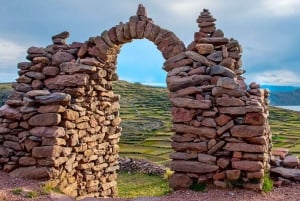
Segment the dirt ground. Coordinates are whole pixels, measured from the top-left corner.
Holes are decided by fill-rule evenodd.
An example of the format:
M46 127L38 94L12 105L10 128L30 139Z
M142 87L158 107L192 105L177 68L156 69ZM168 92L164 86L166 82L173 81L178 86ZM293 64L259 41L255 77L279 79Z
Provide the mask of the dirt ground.
M224 189L209 187L206 192L194 192L189 190L175 191L168 195L161 197L145 197L130 199L115 199L87 198L83 201L150 201L300 201L300 183L293 183L287 186L275 187L272 192L268 193L259 193L247 190L239 189ZM41 195L40 188L42 181L30 180L15 178L10 177L6 172L0 171L0 201L27 201L31 200L40 201L73 201L76 199L55 193L51 193L47 195ZM34 198L25 197L33 194L38 192L38 196Z

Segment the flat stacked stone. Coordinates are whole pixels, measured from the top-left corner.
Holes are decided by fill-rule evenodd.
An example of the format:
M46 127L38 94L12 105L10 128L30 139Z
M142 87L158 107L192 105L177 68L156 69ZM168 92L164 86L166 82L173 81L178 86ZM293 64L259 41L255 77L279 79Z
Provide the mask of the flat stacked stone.
M211 182L220 187L226 187L229 183L233 184L237 181L243 181L243 187L261 191L265 171L269 171L270 149L270 130L267 119L268 115L268 91L260 88L259 84L251 83L248 88L244 80L241 59L242 48L236 40L225 38L222 30L215 28L215 20L207 9L203 9L197 20L200 30L195 35L194 41L188 46L188 50L166 60L163 67L167 72L167 86L170 91L170 100L172 104L173 129L175 133L173 137L172 147L175 152L171 154L172 161L169 167L176 172L170 180L170 185L173 189L186 188L193 182ZM254 178L260 182L251 183Z

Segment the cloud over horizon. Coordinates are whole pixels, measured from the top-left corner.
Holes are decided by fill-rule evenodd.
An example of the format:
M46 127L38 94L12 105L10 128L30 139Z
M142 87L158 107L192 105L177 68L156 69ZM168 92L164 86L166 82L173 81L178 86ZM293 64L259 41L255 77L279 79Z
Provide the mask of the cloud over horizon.
M247 81L251 81L271 83L277 80L287 83L285 78L286 74L282 73L282 69L287 69L287 71L298 76L300 72L300 57L299 52L300 36L300 23L299 18L300 0L260 0L254 1L246 0L241 3L239 0L230 0L223 2L216 0L207 1L201 0L167 0L163 1L155 0L111 0L104 3L97 0L75 0L71 2L66 0L52 0L52 2L31 0L23 1L11 0L1 4L0 13L1 19L6 19L0 21L0 70L1 82L4 74L17 74L16 63L25 60L26 55L25 51L30 46L45 46L51 42L51 36L60 32L67 30L71 35L67 42L77 41L83 42L92 36L99 35L103 31L117 25L120 21L125 22L135 13L139 3L144 4L148 12L148 16L152 18L156 24L172 31L187 45L193 40L194 32L199 30L196 20L203 8L208 8L216 19L217 28L223 29L226 37L238 39L244 50L242 59L243 67L246 71ZM165 83L165 75L161 68L163 60L158 56L159 52L155 47L144 46L147 41L135 44L133 48L126 48L132 44L125 44L119 56L118 69L119 77L142 83ZM138 60L144 60L142 53L146 53L151 60L140 64ZM280 72L275 79L274 72ZM298 82L291 82L292 85L298 85Z

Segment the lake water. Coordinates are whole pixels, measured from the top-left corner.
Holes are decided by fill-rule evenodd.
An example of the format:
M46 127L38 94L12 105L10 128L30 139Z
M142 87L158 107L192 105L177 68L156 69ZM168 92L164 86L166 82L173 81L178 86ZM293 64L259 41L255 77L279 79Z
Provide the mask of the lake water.
M287 109L296 111L300 111L300 106L275 106L277 107Z

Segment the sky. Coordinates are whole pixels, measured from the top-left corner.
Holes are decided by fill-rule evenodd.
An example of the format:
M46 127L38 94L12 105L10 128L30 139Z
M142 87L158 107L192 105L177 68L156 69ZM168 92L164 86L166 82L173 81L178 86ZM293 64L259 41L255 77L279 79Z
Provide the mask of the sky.
M26 50L31 46L44 47L52 43L50 37L63 31L70 31L70 36L66 42L70 43L74 41L83 42L94 36L100 35L104 31L122 22L127 22L130 16L136 15L137 6L141 3L146 7L148 15L158 25L173 32L187 45L193 40L194 32L199 31L196 20L203 8L207 8L216 19L216 27L223 30L226 37L237 39L243 47L243 67L246 71L245 77L248 83L254 81L261 84L300 86L300 0L191 0L75 0L0 0L0 82L13 82L17 77L17 62L26 61ZM145 39L124 44L118 56L117 71L120 79L132 82L137 82L155 85L165 84L166 73L162 69L164 60L161 54L154 44Z

